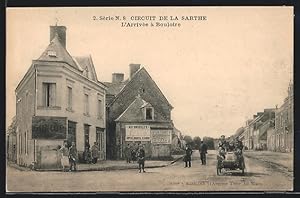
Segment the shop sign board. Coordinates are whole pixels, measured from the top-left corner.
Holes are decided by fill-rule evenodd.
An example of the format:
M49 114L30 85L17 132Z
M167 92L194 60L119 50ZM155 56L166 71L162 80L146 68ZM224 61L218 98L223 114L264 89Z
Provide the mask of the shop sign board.
M38 116L34 116L32 119L32 139L47 139L51 140L56 139L66 139L66 121L67 121L66 117L54 117Z
M148 125L126 125L125 128L126 130L125 141L150 141L150 126Z
M172 131L167 129L168 130L164 129L152 129L151 132L151 143L156 144L171 144L172 135Z

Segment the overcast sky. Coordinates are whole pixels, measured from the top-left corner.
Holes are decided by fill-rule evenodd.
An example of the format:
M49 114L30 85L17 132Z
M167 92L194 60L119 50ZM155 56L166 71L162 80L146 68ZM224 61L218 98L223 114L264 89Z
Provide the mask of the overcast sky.
M54 25L58 17L58 25L63 25L67 27L67 49L72 56L91 54L99 80L104 81L111 81L111 73L116 72L126 73L124 78L128 77L130 63L139 63L144 66L173 106L172 117L176 127L186 135L218 137L223 134L227 136L232 135L239 127L244 126L246 120L265 108L274 108L276 104L280 106L287 95L287 88L293 74L293 9L289 7L250 7L246 8L238 7L208 7L178 8L174 7L166 8L139 8L61 8L9 9L7 13L7 64L6 69L7 125L11 122L11 118L15 115L15 97L14 90L30 66L33 59L37 59L49 44L49 26ZM93 16L116 16L159 16L163 15L176 16L207 16L207 21L179 21L182 27L172 28L152 28L148 27L130 28L122 28L119 21L92 21Z

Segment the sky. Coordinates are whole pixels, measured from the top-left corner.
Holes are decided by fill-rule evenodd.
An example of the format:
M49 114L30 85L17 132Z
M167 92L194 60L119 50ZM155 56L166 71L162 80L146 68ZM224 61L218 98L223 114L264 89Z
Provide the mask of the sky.
M6 127L10 124L12 118L15 114L15 95L14 90L29 68L33 60L38 58L50 43L50 25L63 25L67 27L67 50L72 56L91 55L99 81L111 81L111 75L115 72L124 73L128 79L129 63L138 63L145 67L174 108L171 113L175 125L184 135L201 136L219 137L223 134L227 136L234 134L237 129L245 125L245 121L266 108L275 108L276 105L280 106L287 95L288 84L293 79L293 8L286 6L279 7L146 7L76 8L8 8L7 13L7 48L6 81ZM190 20L166 21L162 22L179 22L181 27L121 27L121 21L103 20L93 20L94 15L98 19L102 16L126 16L126 22L151 22L149 21L130 21L131 16L162 16L206 16L207 20L203 21Z

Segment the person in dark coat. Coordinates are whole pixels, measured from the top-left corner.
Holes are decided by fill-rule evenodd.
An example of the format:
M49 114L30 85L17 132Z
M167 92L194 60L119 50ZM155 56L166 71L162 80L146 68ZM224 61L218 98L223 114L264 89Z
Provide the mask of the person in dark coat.
M131 154L131 151L129 143L124 149L124 155L126 159L126 162L129 163L131 162L131 156L130 158Z
M207 150L207 146L202 140L199 148L200 157L202 165L206 165L206 158Z
M130 153L131 151L131 158L133 162L134 163L137 159L136 158L137 156L136 147L134 146L132 147Z
M75 172L77 170L76 165L78 159L78 155L76 145L75 147L75 142L72 142L72 145L69 150L69 154L70 170L68 171L72 171L72 167Z
M236 147L235 149L235 146L233 142L230 142L228 146L228 150L226 151L231 152L235 151Z
M140 146L140 147L137 153L137 159L139 166L139 172L140 174L142 169L144 173L145 172L144 168L145 160L145 151L143 147L144 146Z
M188 167L190 168L191 166L191 160L192 152L193 152L189 145L187 143L185 151L186 152L184 158L185 164L185 168Z

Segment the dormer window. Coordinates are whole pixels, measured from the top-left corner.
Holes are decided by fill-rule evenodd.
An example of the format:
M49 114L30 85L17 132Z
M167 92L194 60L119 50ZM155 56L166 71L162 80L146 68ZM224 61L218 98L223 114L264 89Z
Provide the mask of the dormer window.
M56 57L56 52L51 50L48 51L48 56L52 57Z
M145 110L145 114L146 120L153 120L154 118L154 111L152 107L147 107Z

